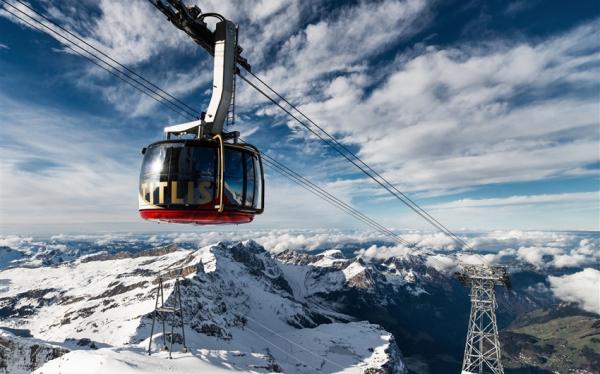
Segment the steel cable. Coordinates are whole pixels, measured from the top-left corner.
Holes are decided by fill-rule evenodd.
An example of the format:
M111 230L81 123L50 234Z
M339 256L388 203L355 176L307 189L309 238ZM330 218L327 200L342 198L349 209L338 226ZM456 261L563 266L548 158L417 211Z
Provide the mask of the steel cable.
M410 247L414 247L414 244L405 240L395 233L334 196L305 177L294 171L266 154L261 154L270 160L269 166L275 169L278 173L329 203L385 235L390 237L397 241ZM134 83L140 83L136 80L129 81L123 77L131 79L130 75L120 70L116 69L120 74L97 62L100 61L113 69L115 68L112 64L74 43L63 35L44 24L30 15L4 0L0 0L4 3L12 7L33 21L42 26L60 38L65 40L88 54L88 55L82 53L71 46L57 39L62 44L77 54L91 62L136 89L140 92L147 95L162 104L167 106L176 113L196 119L196 113L184 112L177 107L170 106L169 104L174 105L172 101L162 96L163 100L160 100L149 93L157 94L156 91L146 86L143 87L151 93L145 91ZM9 10L5 8L7 12L37 31L44 32L43 30ZM129 72L139 77L152 86L158 87L129 68L123 67ZM102 51L98 51L104 56L122 66L122 65ZM53 24L72 35L72 33L49 20ZM169 97L174 98L168 92L160 90ZM191 109L190 106L177 99L181 103ZM35 11L46 20L49 19Z
M349 149L300 110L253 72L246 71L263 85L270 91L294 110L328 137L332 141L329 142L319 136L321 140L334 149L352 163L364 173L383 187L389 192L418 214L454 240L460 245L472 250L472 248L461 238L457 236L420 206L399 190L390 182L362 160L362 159ZM296 117L292 115L279 104L270 99L269 100L282 109L303 126L314 134L318 136L310 127ZM363 165L369 172L366 171L347 157L335 147L339 147L354 159ZM266 94L253 84L249 83L247 79L241 78L260 92L264 96L268 98ZM379 182L374 176L380 178L386 186ZM386 187L393 189L392 192Z
M410 248L416 247L415 243L411 243L364 214L334 196L305 177L294 171L266 154L262 153L270 166L275 169L278 173L329 203L337 207L341 210L387 236ZM133 82L127 80L113 71L99 64L90 57L75 50L69 45L56 39L62 44L76 53L97 65L126 83L135 88L142 93L148 95L156 101L168 107L176 113L192 118L196 118L194 114L178 110L168 105L174 103L166 97L160 100L150 94L151 93L157 94L153 89L144 86L150 93L145 91L138 87ZM47 29L61 38L71 43L71 41L56 31L51 29L38 20L8 3L6 0L0 0L16 9L21 13L25 15L33 21L43 26ZM38 31L43 32L42 30L5 8L9 13ZM90 52L73 43L73 44L110 67L114 69L114 66ZM248 82L273 102L277 104L275 100L271 98L265 93L250 82ZM298 121L300 120L284 108L279 105L277 105ZM131 79L131 77L126 73L119 71L124 76ZM315 135L326 141L320 136L314 130L310 129ZM436 259L430 258L433 261L441 265ZM128 71L132 70L127 68Z

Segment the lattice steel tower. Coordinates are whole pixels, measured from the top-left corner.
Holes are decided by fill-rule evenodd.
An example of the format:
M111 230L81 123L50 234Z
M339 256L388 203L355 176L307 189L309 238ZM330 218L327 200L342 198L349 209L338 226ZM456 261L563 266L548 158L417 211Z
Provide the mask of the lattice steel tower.
M495 311L497 307L495 292L495 286L504 286L511 290L511 283L505 267L499 266L475 265L462 264L463 271L455 274L465 286L470 287L471 308L468 331L461 374L487 373L500 374L504 373L501 361L501 355Z

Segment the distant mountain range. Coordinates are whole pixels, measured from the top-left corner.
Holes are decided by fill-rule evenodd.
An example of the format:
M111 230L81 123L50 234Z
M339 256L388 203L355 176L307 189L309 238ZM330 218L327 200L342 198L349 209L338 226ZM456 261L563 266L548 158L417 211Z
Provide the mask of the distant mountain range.
M377 258L355 257L352 245L331 250L304 251L282 250L272 253L253 241L227 242L195 249L188 245L169 245L147 250L147 244L138 242L110 244L72 245L70 249L41 246L27 253L9 248L0 248L0 258L7 269L0 272L0 326L14 329L1 335L0 339L10 340L13 348L46 342L44 357L21 358L27 349L0 349L0 364L14 362L15 352L21 352L18 366L10 367L10 373L31 371L65 350L71 351L46 364L46 370L60 364L62 369L101 355L109 363L119 359L118 352L127 351L128 359L150 373L154 358L164 358L162 353L146 358L142 351L148 344L150 314L153 310L157 274L184 268L185 277L182 286L187 339L194 356L186 355L186 365L201 370L212 368L265 372L322 372L413 373L447 373L460 371L469 310L468 291L455 280L450 272L439 271L428 265L427 258L418 256ZM557 307L558 301L543 286L547 277L530 266L522 265L512 271L514 291L498 290L499 316L507 373L526 373L580 369L579 373L595 373L599 350L597 315L585 312L572 305ZM574 337L557 342L546 335L555 334ZM586 337L577 340L582 334L581 325L590 331ZM171 294L173 279L169 279L166 293ZM566 353L572 361L560 360ZM576 319L572 324L564 313ZM175 334L173 340L179 343L181 338ZM155 335L155 345L161 340Z

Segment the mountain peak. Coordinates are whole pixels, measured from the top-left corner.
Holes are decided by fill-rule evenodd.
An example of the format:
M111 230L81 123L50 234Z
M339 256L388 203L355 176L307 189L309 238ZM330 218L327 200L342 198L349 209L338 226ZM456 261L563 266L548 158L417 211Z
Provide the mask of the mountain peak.
M64 357L76 357L106 355L105 359L114 359L114 350L123 348L138 350L148 346L152 312L154 308L158 275L163 276L166 305L173 305L176 297L172 292L175 279L181 275L182 303L190 355L196 359L207 357L210 361L225 363L240 370L264 371L279 368L286 372L310 372L355 367L361 370L389 368L388 372L402 372L404 368L398 349L390 334L378 326L363 322L346 322L353 319L336 311L333 305L316 304L308 298L314 290L309 289L310 284L299 284L293 274L308 271L305 265L292 265L271 254L254 241L223 242L193 250L182 250L170 245L130 254L97 255L39 270L31 268L13 268L2 271L2 278L10 280L8 288L0 300L0 318L6 326L27 329L34 338L55 342L62 346L71 341L86 339L101 349L96 353L70 352ZM310 266L334 277L344 277L344 269L363 266L363 262L338 259L326 267L324 262L339 256L334 252L316 258L317 266ZM175 343L183 341L181 335L168 335ZM160 333L153 338L153 345L160 341ZM345 287L336 281L336 287Z

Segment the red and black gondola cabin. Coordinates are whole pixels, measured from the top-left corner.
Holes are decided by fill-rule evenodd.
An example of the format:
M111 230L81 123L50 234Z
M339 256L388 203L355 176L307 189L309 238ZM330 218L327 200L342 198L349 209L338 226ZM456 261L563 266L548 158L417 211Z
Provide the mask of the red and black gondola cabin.
M224 143L220 136L216 140L182 139L160 141L152 144L145 149L140 176L139 191L139 211L142 219L167 222L205 225L212 224L239 224L251 222L256 214L262 213L264 206L264 179L260 154L253 145Z

